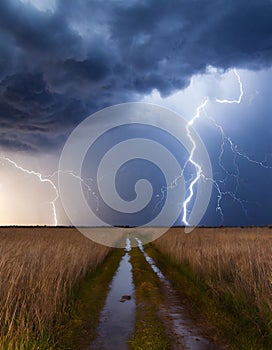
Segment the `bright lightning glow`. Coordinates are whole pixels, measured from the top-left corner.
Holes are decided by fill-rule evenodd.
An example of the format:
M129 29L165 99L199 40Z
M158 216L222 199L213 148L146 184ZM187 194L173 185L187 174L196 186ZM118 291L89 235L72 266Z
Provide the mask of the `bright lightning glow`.
M186 132L192 144L192 148L190 153L189 158L184 167L184 170L188 163L191 163L196 169L196 175L191 182L189 186L189 194L188 196L183 203L183 219L182 219L185 225L189 225L187 217L187 207L191 200L193 196L194 192L194 186L199 180L202 174L202 170L201 166L197 163L193 159L196 148L196 144L191 134L190 127L194 124L195 120L199 118L202 110L204 109L208 102L208 98L206 98L203 103L199 106L198 107L195 116L187 123L186 128Z
M52 178L56 175L57 175L61 173L63 174L67 174L73 177L81 182L83 186L85 186L87 189L89 194L90 194L95 198L96 206L96 211L100 210L99 209L99 198L93 190L91 186L87 183L88 180L93 181L93 179L92 178L84 179L80 177L81 176L75 174L70 170L65 170L67 171L62 170L58 170L49 176L46 176L46 178Z
M185 225L188 226L188 207L194 195L194 188L195 186L201 178L207 181L211 181L218 192L216 211L221 215L221 223L223 223L223 212L221 206L221 202L224 196L228 196L239 203L239 204L246 215L246 211L244 204L246 201L239 198L233 193L229 191L222 191L219 184L227 179L215 181L214 179L206 178L202 171L201 166L194 160L194 156L196 148L195 142L191 133L191 128L194 124L196 120L200 118L202 112L206 112L206 106L209 101L207 96L202 103L197 107L196 114L188 122L186 126L186 133L192 145L188 160L186 161L182 171L167 187L161 188L161 199L156 205L154 211L162 202L166 195L167 190L175 188L178 184L178 180L182 177L186 168L189 163L193 165L196 170L196 175L193 175L189 182L188 195L182 204L182 220ZM253 163L266 167L265 162L260 163L251 159L247 156L242 154L233 143L230 138L226 136L222 126L216 123L216 122L212 117L208 117L220 131L221 135L221 145L219 159L219 164L226 176L233 176L236 180L235 192L237 192L239 185L239 169L234 158L234 166L236 170L236 174L230 173L224 166L222 160L226 145L229 144L230 148L234 155L234 157L240 156L245 158ZM240 104L244 94L242 81L236 69L233 69L234 73L238 81L240 93L238 98L233 100L223 99L216 99L216 102L223 104Z
M38 178L41 183L46 183L50 184L56 195L50 203L51 203L53 215L53 221L55 226L56 226L58 225L58 221L56 207L56 202L59 198L59 191L57 187L51 179L60 173L64 173L75 178L81 182L87 189L90 194L94 197L95 197L96 203L96 211L98 211L98 203L99 199L94 192L91 187L86 181L89 180L93 180L91 179L83 179L78 175L75 174L71 171L66 171L58 170L53 173L52 174L47 176L33 170L26 169L19 165L13 160L5 156L0 156L0 160L1 160L10 164L16 168L17 169L29 175L36 176L34 177Z
M193 197L194 193L194 187L201 178L203 178L207 181L212 181L218 193L217 202L217 206L216 211L220 212L221 220L221 224L223 221L223 212L221 206L221 202L222 198L226 195L231 196L234 200L239 202L243 209L245 213L246 212L245 208L243 204L244 201L240 199L233 193L229 191L225 192L221 191L219 184L214 179L210 179L206 178L202 171L201 166L197 163L193 159L196 147L196 145L190 131L190 127L194 124L195 120L199 118L201 114L201 111L205 110L205 108L209 100L210 99L206 98L197 109L195 116L187 123L186 128L187 135L189 138L193 146L190 153L189 158L184 167L184 170L188 163L190 163L195 167L196 171L196 175L190 183L189 188L189 194L183 203L183 215L182 220L185 225L189 226L188 219L188 215L187 211L188 205ZM222 126L217 124L214 119L212 119L214 123L220 130L222 139L220 155L219 156L219 162L220 166L228 176L235 176L236 180L236 191L238 190L239 182L239 168L235 162L235 166L237 171L237 175L230 174L225 168L222 163L222 158L224 151L226 138L230 144L232 150L234 153L234 147L231 139L226 137L223 130ZM234 73L238 80L240 93L238 99L231 100L225 99L216 99L216 102L223 104L240 104L244 93L243 89L243 85L240 77L236 69L233 69ZM238 154L237 150L235 154Z
M51 202L51 203L53 214L54 225L57 226L58 224L56 209L56 205L55 204L59 196L59 194L57 188L53 182L49 179L44 177L41 173L31 170L26 169L20 166L14 161L4 156L0 156L0 159L10 164L16 168L17 169L29 175L32 175L39 179L40 182L45 183L49 183L50 185L53 189L56 195Z
M186 182L189 184L188 190L188 194L182 204L182 221L187 226L189 225L188 220L189 215L188 211L188 207L194 196L195 185L202 179L212 182L217 192L217 205L216 210L220 215L222 224L224 219L222 207L221 206L222 200L225 196L229 196L240 205L246 215L246 209L244 205L247 201L239 198L236 194L239 187L239 168L236 159L240 157L251 163L262 167L266 169L272 169L272 166L267 165L265 161L258 161L243 153L238 147L224 131L223 127L219 124L210 115L208 117L216 128L220 131L221 137L221 142L219 158L219 165L225 174L223 179L217 180L206 178L202 171L201 165L196 162L194 158L196 148L196 144L191 132L191 130L197 119L199 119L203 113L207 114L205 109L209 101L208 96L197 108L194 116L188 122L186 126L186 133L192 145L188 159L185 164L181 173L174 179L170 185L161 189L161 198L155 209L164 199L168 189L174 189L178 184L178 180L183 176L185 169L189 163L193 165L197 172ZM56 207L56 203L59 198L59 192L57 186L54 184L53 177L63 171L59 170L50 175L46 176L38 172L24 168L11 159L5 156L0 156L0 160L9 164L28 175L36 177L42 183L48 183L55 192L55 196L50 203L52 208L54 225L58 226L58 220ZM238 82L240 92L237 99L230 100L228 99L216 99L215 102L222 104L240 104L242 100L244 93L242 81L236 69L233 70ZM68 175L78 179L87 190L89 195L95 198L96 204L96 209L98 212L98 205L99 199L96 195L91 186L87 183L88 179L84 179L70 171L65 171ZM223 163L223 155L227 148L233 153L233 172L226 169ZM222 190L222 186L226 181L228 177L232 177L236 180L235 192Z
M238 98L239 99L230 100L226 99L220 100L222 99L216 99L216 102L223 104L239 104L241 103L244 92L243 89L243 85L240 77L236 69L233 69L235 75L236 75L239 85L240 94Z
M222 191L219 184L225 182L228 176L235 178L236 182L235 192L237 192L239 187L239 176L240 176L238 164L236 162L236 157L241 157L245 159L249 162L267 169L271 169L272 167L265 164L265 161L257 161L242 153L234 143L229 136L226 135L222 126L217 123L212 117L208 117L219 130L221 134L221 142L219 158L219 164L221 168L226 175L225 179L221 180L217 180L206 178L202 171L201 167L193 159L196 146L189 129L200 116L200 112L204 110L205 112L205 107L208 101L207 97L202 104L198 106L196 114L187 124L186 128L188 136L193 146L191 150L189 158L184 167L184 170L189 161L196 169L196 176L191 181L189 187L189 194L183 203L183 217L182 219L185 225L188 225L187 208L194 194L194 185L202 178L207 181L212 181L217 191L217 204L216 211L221 215L221 225L224 219L221 203L224 196L229 196L235 201L239 203L246 216L247 212L244 203L249 203L248 201L241 199L234 193L230 191ZM233 69L238 81L240 93L238 98L233 100L223 99L216 99L216 102L223 104L240 104L244 93L242 81L236 69ZM222 158L227 146L228 145L233 155L233 162L235 173L230 173L223 164Z

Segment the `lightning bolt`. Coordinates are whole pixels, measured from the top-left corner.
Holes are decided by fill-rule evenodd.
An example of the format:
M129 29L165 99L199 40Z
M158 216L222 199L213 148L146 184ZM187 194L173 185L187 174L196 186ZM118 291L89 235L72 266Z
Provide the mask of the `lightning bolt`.
M189 163L196 169L196 175L191 178L189 188L188 190L189 192L182 205L182 213L183 211L182 219L183 223L188 226L188 207L194 195L194 187L202 177L207 181L212 181L218 193L218 198L216 211L220 212L221 218L221 223L223 220L223 214L221 206L221 201L224 195L230 195L233 199L238 200L238 199L233 193L229 192L222 192L219 185L215 180L206 178L204 174L200 165L194 160L194 156L196 148L196 144L191 132L191 128L194 124L196 120L200 118L202 111L205 111L206 104L210 101L207 96L202 103L197 107L195 115L190 119L186 125L186 133L192 145L188 160L186 161L181 173L181 174L176 177L170 185L161 189L162 196L160 200L156 205L154 210L162 203L168 190L176 187L179 178L183 176L185 170ZM233 100L223 99L216 99L216 102L223 104L240 104L244 93L243 89L243 85L240 77L236 69L233 69L234 73L238 80L240 93L238 98ZM215 124L219 129L222 137L221 150L219 157L219 162L221 167L225 172L227 174L232 176L234 175L229 173L222 163L222 157L224 152L226 135L225 135L222 127L216 123L214 119L212 119ZM228 139L232 146L234 146L229 137ZM242 205L244 212L246 208ZM238 183L235 188L238 189ZM236 171L239 171L238 166Z
M99 198L93 190L91 186L86 182L89 181L93 181L93 179L91 178L82 178L78 175L74 174L71 170L58 170L48 176L45 177L48 178L52 178L57 175L61 173L62 174L67 174L73 177L81 182L83 186L87 188L89 194L90 194L95 198L96 206L96 211L100 210L99 209Z
M239 185L239 167L236 160L239 157L243 158L249 162L267 169L272 169L272 166L267 165L265 161L258 161L241 152L236 144L232 141L230 137L226 135L222 126L216 122L214 118L210 117L209 118L220 132L221 136L221 142L219 158L219 164L225 175L225 179L217 180L206 178L200 165L194 160L194 156L196 149L196 144L191 132L191 130L194 124L201 116L205 112L207 116L206 109L205 109L209 100L207 96L202 103L197 107L195 115L190 119L186 125L186 133L192 145L188 160L186 161L181 173L168 186L161 189L161 198L155 209L164 199L168 189L172 189L176 187L179 180L183 175L186 168L190 163L196 170L196 172L187 183L189 183L188 192L187 196L182 204L182 220L185 225L189 225L188 220L188 207L191 202L194 195L194 189L196 185L201 178L207 181L211 181L216 189L217 193L217 204L216 211L220 213L222 223L224 218L221 204L223 197L228 196L239 203L246 214L246 209L244 204L249 202L239 198L232 191L223 191L219 185L226 182L227 177L234 177L236 180L235 192L237 192ZM59 198L59 191L52 178L61 172L61 173L65 173L79 180L82 184L95 199L97 208L98 211L99 199L91 187L87 182L88 179L84 179L70 171L63 171L59 170L50 175L46 176L36 171L27 169L19 165L13 160L5 156L0 156L0 160L10 164L19 170L29 175L34 176L39 179L40 182L49 184L55 193L55 197L50 201L52 209L54 226L58 226L58 221L56 207L56 203ZM233 70L239 85L239 95L237 99L230 100L228 99L215 99L216 102L222 104L240 104L244 95L243 84L239 75L236 69ZM223 164L223 155L228 146L233 154L233 161L235 173L231 173Z
M190 121L186 125L186 133L192 145L192 148L188 159L185 163L181 172L167 187L162 187L161 190L162 197L155 207L154 212L157 208L163 201L168 190L173 189L177 186L179 180L183 175L185 170L190 162L196 169L196 176L191 179L189 187L189 194L183 203L183 217L182 219L185 225L189 225L187 219L187 207L191 200L194 194L193 189L195 185L199 180L202 175L202 170L201 166L197 163L193 159L196 148L196 144L191 134L190 128L194 124L195 120L199 118L202 110L204 109L208 102L208 98L205 98L201 105L197 107L196 113Z
M235 188L235 192L237 192L240 184L239 179L240 174L238 165L236 160L239 156L251 163L262 167L266 169L271 169L271 166L267 165L265 161L258 161L241 152L229 136L226 135L222 126L217 123L213 117L208 117L219 130L221 135L221 142L219 158L219 165L225 174L225 178L221 180L216 180L205 177L202 170L201 166L194 160L194 156L196 148L196 144L192 136L191 129L197 119L201 118L201 114L203 111L207 115L205 108L210 99L207 96L202 103L197 107L196 114L188 122L186 126L186 132L192 146L189 157L184 166L182 171L167 188L161 188L162 198L159 203L163 200L168 189L174 188L177 184L178 179L183 176L185 170L189 163L193 165L196 170L196 175L191 178L188 192L189 192L182 205L182 220L184 224L188 226L188 207L194 195L194 188L195 186L201 178L207 181L211 181L216 189L217 193L217 204L216 211L221 215L221 224L223 223L224 219L223 211L221 205L223 197L227 196L231 197L234 201L238 202L246 215L247 215L247 211L244 204L250 202L240 198L234 193L230 191L223 191L220 186L220 183L225 183L228 177L234 177L236 182ZM215 102L222 104L240 104L244 94L243 84L241 78L236 69L232 69L237 79L239 86L239 94L238 98L232 100L226 99L216 99ZM233 161L235 173L229 172L223 164L223 155L227 146L228 146L233 154Z
M56 202L59 197L59 193L57 188L53 181L52 181L48 178L42 177L44 176L40 173L33 170L30 170L26 169L19 165L14 161L9 158L4 156L0 156L1 160L10 164L19 170L26 174L34 176L39 179L40 182L50 184L55 193L55 196L51 202L52 209L53 215L54 225L57 226L58 224L56 208Z
M187 227L189 225L187 217L187 208L194 194L194 187L197 182L198 182L202 175L202 170L201 166L197 163L193 159L196 148L196 144L192 136L190 128L194 125L195 120L199 118L201 114L201 111L204 109L208 102L208 98L205 98L201 105L197 107L197 109L196 113L193 117L186 125L186 133L192 144L192 148L189 157L188 161L186 161L183 171L187 166L190 163L195 167L196 171L196 175L192 180L190 183L189 188L189 193L188 197L184 199L183 206L183 216L182 220Z
M57 216L56 203L59 198L59 191L57 187L53 181L51 180L52 178L60 173L64 174L68 174L68 175L73 177L80 181L87 189L89 193L90 193L95 197L96 203L96 211L98 211L98 204L99 199L91 187L86 181L89 180L93 180L91 179L84 179L70 171L70 170L65 171L61 170L58 170L54 172L50 175L43 175L40 173L36 171L27 169L19 165L13 160L5 156L0 156L0 160L9 164L13 166L17 169L29 175L36 176L34 177L38 178L41 183L48 183L54 191L55 192L55 196L50 203L52 208L54 226L58 226L58 220Z
M240 93L238 99L230 100L226 99L220 100L222 99L216 99L216 102L223 104L239 104L241 103L244 92L243 89L243 85L240 77L236 69L233 69L233 71L237 78L239 86Z
M193 197L194 193L194 186L197 184L201 177L204 177L202 169L200 165L194 160L194 156L196 148L196 144L194 139L191 133L191 128L194 124L196 120L200 118L202 110L204 110L209 100L207 96L202 103L198 106L195 115L191 119L186 125L186 133L192 145L188 160L186 161L180 174L166 187L162 187L161 190L162 197L153 210L156 210L158 206L162 203L168 190L175 188L178 184L178 180L182 177L186 168L188 164L192 164L196 170L196 175L191 177L189 188L188 190L189 192L188 196L185 199L182 206L183 215L182 218L183 223L188 226L189 225L188 220L188 212L187 208Z
M184 169L190 163L195 167L196 171L196 175L190 183L189 188L189 194L185 199L183 203L183 213L182 220L185 225L189 226L188 219L188 212L187 208L193 197L194 193L194 187L202 177L207 181L212 181L212 182L216 189L218 194L217 197L217 204L216 211L220 213L221 219L221 224L223 223L224 217L221 205L221 202L224 196L228 195L235 201L239 202L246 215L247 213L244 204L245 201L240 199L233 193L229 191L222 191L218 182L220 181L216 181L214 179L206 178L202 171L202 169L200 165L194 161L193 157L196 149L196 145L191 133L190 129L194 124L197 119L200 118L202 111L206 112L205 108L210 98L205 98L203 102L198 106L195 116L187 123L186 128L187 135L192 143L192 148L190 153L189 158L185 165ZM214 123L221 133L221 139L222 139L219 158L219 164L227 176L235 176L236 180L236 191L238 190L239 184L239 169L237 164L234 159L234 163L236 170L236 174L231 174L224 166L222 160L223 155L225 150L226 140L229 142L232 151L236 150L233 143L229 137L226 137L222 126L216 123L214 119L210 118ZM243 85L240 77L236 69L233 70L237 78L239 86L240 93L238 98L233 100L223 99L216 99L216 102L222 104L240 104L244 93L243 89ZM220 182L224 182L227 179L224 179ZM235 151L234 154L238 154Z

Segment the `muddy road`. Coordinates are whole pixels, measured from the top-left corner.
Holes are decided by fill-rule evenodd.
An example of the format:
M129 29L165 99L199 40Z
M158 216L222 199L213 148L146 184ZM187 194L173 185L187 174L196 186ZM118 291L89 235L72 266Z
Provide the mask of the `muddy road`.
M135 315L139 304L135 296L135 287L133 279L133 266L130 261L131 245L128 237L124 254L111 283L110 288L105 305L101 312L99 324L97 331L97 338L89 346L86 350L111 349L125 350L134 348L133 343L129 342L133 336L136 320ZM219 350L228 349L224 345L216 343L202 334L206 333L204 328L195 324L188 311L188 307L181 301L180 297L169 281L157 266L154 260L148 256L140 239L136 238L138 247L132 249L139 249L145 260L145 264L149 265L159 282L164 301L157 305L157 315L165 328L165 332L169 338L169 349L178 350ZM142 350L148 349L145 345ZM149 349L153 349L152 344Z

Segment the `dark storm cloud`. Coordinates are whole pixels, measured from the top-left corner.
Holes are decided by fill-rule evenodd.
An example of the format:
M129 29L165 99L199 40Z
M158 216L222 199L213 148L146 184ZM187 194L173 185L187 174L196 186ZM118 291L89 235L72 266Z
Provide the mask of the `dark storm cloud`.
M82 119L98 109L111 104L133 100L157 88L163 96L187 86L193 74L204 72L209 65L225 69L235 66L253 69L259 69L270 65L272 61L272 4L271 0L247 1L201 0L154 1L85 1L58 0L54 11L39 11L34 7L16 0L1 0L0 5L0 38L1 42L0 69L0 108L1 146L7 147L31 149L52 148L62 144L69 131Z
M0 104L0 128L1 132L0 145L7 148L37 150L42 146L48 148L54 148L64 141L68 129L74 127L84 115L84 110L80 101L76 99L68 98L62 95L49 91L44 81L42 74L25 73L6 77L0 84L1 101Z

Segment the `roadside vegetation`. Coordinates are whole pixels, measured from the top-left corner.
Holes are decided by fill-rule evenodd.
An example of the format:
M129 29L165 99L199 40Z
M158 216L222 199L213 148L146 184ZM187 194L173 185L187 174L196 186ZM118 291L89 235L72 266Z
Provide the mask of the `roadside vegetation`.
M121 258L124 253L122 249L113 249L105 259L102 265L93 271L87 273L74 289L74 298L71 299L63 318L63 322L56 333L56 339L55 350L64 350L87 349L97 336L97 328L99 323L101 311L105 303L106 298L110 288L110 283L118 267Z
M165 326L159 316L159 306L165 302L163 294L160 288L160 284L159 280L152 270L150 266L146 261L143 255L138 248L133 248L130 254L130 260L133 267L133 279L135 286L136 310L136 316L134 333L129 342L130 349L137 350L171 350L171 341L167 333Z
M86 285L93 277L98 278L97 269L109 254L111 249L94 243L83 236L74 229L60 228L0 228L0 349L21 349L25 350L40 349L58 349L57 337L62 335L62 342L68 337L65 331L71 329L66 321L68 315L74 315L75 301L80 295L82 305L86 291ZM94 311L92 321L89 316L89 324L96 321L106 293L98 288L97 292L98 302L90 312ZM103 290L109 282L118 264L116 256L112 261L112 268L104 273L100 286ZM84 324L80 317L84 319L81 313L78 318L78 323ZM74 316L73 323L77 324ZM91 291L95 291L95 286Z
M182 297L186 299L195 313L201 313L218 328L218 335L226 339L231 344L233 349L245 350L272 349L272 230L268 228L198 228L189 234L185 234L182 228L170 230L152 244L161 254L153 254L157 264L171 281Z

